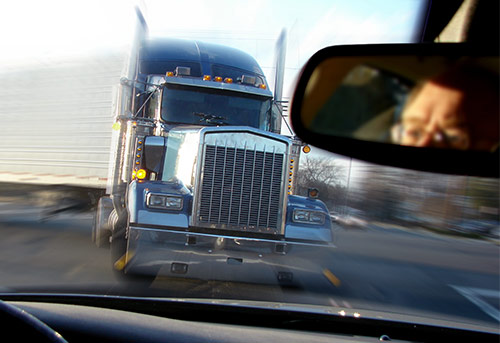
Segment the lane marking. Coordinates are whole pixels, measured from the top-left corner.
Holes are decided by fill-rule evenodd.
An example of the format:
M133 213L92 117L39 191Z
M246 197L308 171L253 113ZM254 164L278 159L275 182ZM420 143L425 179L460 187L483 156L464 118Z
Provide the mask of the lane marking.
M464 287L452 285L448 285L481 309L484 312L493 318L500 322L500 313L499 309L493 306L485 301L480 298L482 297L493 298L500 299L500 292L495 290L477 288L469 287Z
M338 287L341 285L341 281L329 270L325 268L323 271L323 275L335 286Z

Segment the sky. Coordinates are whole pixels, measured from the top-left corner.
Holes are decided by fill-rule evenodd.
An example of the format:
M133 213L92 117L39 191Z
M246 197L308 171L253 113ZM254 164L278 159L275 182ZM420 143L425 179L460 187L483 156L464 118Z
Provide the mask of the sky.
M145 7L150 29L152 35L199 39L232 46L246 51L256 58L271 82L274 64L274 46L281 31L285 29L287 33L287 57L285 83L285 93L289 94L294 80L301 67L318 50L329 45L377 42L406 42L410 40L415 27L413 19L422 6L422 0L398 0L392 1L352 0L348 1L332 0L299 0L275 1L263 0L247 1L231 0L197 1L189 0L169 3L167 12L163 9L166 2L162 0L147 1Z
M328 45L368 43L408 42L415 39L415 19L425 6L425 0L252 0L184 0L180 1L154 0L89 0L79 1L57 0L19 0L1 4L0 13L0 42L2 49L0 56L0 69L32 63L56 63L60 59L86 54L90 55L100 50L109 50L127 43L134 32L134 7L139 6L145 15L151 37L167 36L179 38L194 39L231 46L246 51L257 59L273 89L275 43L283 28L287 33L287 46L284 94L285 99L289 97L300 69L315 52ZM312 149L319 154L326 154L318 149Z
M287 31L287 57L285 83L285 95L289 94L294 80L299 70L314 52L328 45L379 42L406 42L412 39L412 32L415 27L413 18L422 8L423 0L300 0L214 0L210 1L198 0L167 1L163 0L92 0L78 1L56 0L20 0L4 3L0 11L0 22L2 51L0 62L24 63L34 58L52 58L59 56L76 55L114 47L128 41L133 29L133 7L138 5L145 15L151 35L195 39L233 46L249 53L257 59L271 83L274 70L274 45L283 28Z

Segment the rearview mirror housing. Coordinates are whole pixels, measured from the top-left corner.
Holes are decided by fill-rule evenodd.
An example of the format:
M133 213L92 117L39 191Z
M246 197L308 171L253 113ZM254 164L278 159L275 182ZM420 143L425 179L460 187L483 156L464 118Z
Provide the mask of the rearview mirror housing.
M432 44L391 44L336 46L326 48L313 55L302 70L293 97L291 107L291 120L294 131L305 142L335 153L378 164L424 171L451 174L498 177L499 169L498 133L499 129L499 70L498 45L474 45L466 43L438 43ZM428 104L433 97L424 92L430 86L445 90L434 97L433 107ZM457 97L459 105L449 108L446 101L448 92ZM413 108L422 102L426 107ZM444 123L430 129L435 122ZM419 122L417 131L412 125ZM398 131L402 125L406 131ZM407 138L419 138L413 142ZM449 124L451 118L455 124Z

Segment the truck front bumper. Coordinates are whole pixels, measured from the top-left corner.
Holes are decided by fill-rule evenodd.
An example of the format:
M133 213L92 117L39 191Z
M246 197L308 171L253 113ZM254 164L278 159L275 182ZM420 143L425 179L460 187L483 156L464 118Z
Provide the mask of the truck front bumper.
M214 235L210 234L131 226L129 230L127 257L124 273L189 278L208 280L217 280L265 284L294 284L303 278L317 277L322 274L323 269L322 265L331 257L333 244L283 241L279 240Z

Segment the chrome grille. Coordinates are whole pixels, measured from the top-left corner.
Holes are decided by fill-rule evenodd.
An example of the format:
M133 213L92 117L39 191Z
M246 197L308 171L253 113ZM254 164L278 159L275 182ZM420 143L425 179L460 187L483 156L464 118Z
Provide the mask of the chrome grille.
M283 165L285 158L284 154L275 152L272 146L260 151L255 149L240 148L206 144L204 151L198 221L201 226L211 227L234 230L246 230L254 232L279 233L281 224L280 199L282 195Z

